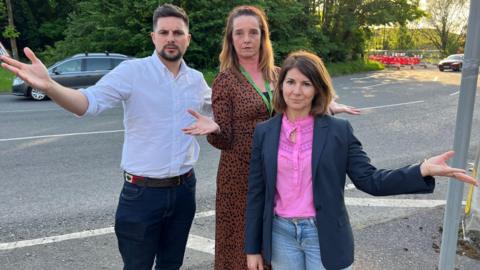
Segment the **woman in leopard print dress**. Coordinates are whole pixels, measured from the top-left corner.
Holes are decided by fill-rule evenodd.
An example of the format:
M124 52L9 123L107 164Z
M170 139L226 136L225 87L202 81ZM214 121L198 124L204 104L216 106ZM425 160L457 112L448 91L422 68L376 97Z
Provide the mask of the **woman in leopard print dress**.
M263 11L253 6L239 6L232 10L227 20L222 51L220 55L220 72L214 81L212 88L212 108L215 121L220 127L220 131L207 137L210 144L221 150L221 154L217 176L215 246L215 270L247 270L246 257L243 250L244 244L245 214L249 163L254 129L257 123L268 119L272 116L271 93L278 71L274 64L273 54L266 17ZM358 110L349 106L333 103L329 108L336 113L343 112L357 114Z

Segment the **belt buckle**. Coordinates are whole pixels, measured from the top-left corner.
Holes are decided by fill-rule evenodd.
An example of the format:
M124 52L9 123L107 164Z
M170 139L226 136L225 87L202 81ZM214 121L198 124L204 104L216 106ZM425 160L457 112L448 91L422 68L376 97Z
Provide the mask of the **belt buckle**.
M133 175L129 174L130 173L125 172L125 180L130 183L133 183Z
M175 176L176 183L175 183L178 187L181 183L181 176L177 176L176 178Z

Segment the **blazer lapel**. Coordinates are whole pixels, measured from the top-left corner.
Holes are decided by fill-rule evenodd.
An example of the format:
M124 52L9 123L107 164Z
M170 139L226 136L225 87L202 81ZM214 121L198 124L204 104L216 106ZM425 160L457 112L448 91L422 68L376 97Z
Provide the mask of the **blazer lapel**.
M264 139L265 146L265 150L264 155L265 159L264 161L267 169L266 174L267 184L273 184L274 188L276 184L277 171L278 151L281 126L283 114L276 114L270 121L269 129L266 133L266 137Z
M329 116L323 116L321 117L315 117L313 137L312 154L312 177L313 181L318 180L316 178L316 174L318 167L319 162L324 149L327 138L328 132L328 120L327 122Z

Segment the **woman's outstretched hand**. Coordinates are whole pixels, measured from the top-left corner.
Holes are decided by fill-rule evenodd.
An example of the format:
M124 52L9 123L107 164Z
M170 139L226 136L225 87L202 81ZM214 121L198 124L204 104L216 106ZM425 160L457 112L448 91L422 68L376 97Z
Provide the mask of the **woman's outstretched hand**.
M343 104L335 102L337 101L332 101L329 106L330 110L335 114L345 113L353 115L357 115L361 114L361 110L357 108Z
M478 186L478 181L474 178L466 174L465 170L457 168L453 168L447 165L447 160L454 156L454 151L449 151L444 153L430 158L425 160L420 167L422 177L429 176L442 176L451 177L455 178L460 181Z

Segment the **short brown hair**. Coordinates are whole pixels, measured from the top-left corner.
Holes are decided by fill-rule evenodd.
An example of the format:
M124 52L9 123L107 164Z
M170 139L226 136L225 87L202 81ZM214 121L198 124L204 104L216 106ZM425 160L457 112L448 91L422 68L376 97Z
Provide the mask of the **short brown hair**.
M284 113L287 108L287 105L283 96L283 83L289 70L295 68L308 78L313 85L315 92L310 113L312 116L320 116L328 114L328 108L334 97L335 93L330 76L322 60L317 56L315 54L304 51L297 51L290 54L285 60L281 69L277 83L273 101L274 110L278 113Z
M240 73L240 65L238 61L238 57L233 46L233 23L234 19L240 16L252 16L258 19L261 32L260 52L259 61L259 67L265 80L275 81L276 77L274 62L273 50L270 39L269 29L265 13L259 8L252 6L243 5L234 8L230 13L228 17L224 33L222 50L219 57L220 63L220 70L221 72L229 68L233 68Z
M154 31L156 29L156 25L159 18L170 17L175 17L179 18L183 20L187 27L188 30L189 26L189 20L185 10L177 6L170 4L164 4L157 7L153 14L153 27Z

